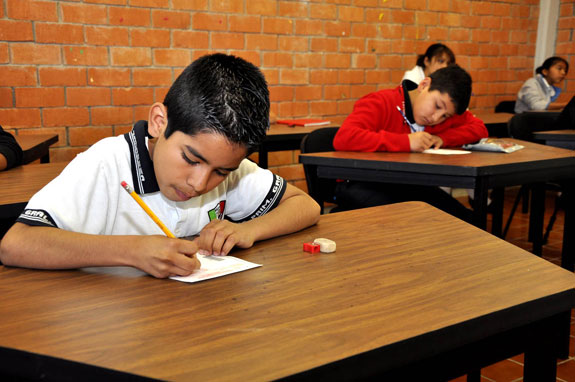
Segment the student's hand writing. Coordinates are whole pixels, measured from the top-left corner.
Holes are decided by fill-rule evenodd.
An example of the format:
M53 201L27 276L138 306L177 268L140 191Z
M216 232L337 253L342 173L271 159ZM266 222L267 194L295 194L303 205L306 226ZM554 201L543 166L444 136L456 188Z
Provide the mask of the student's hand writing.
M197 244L192 241L179 239L168 238L164 236L143 236L137 249L134 266L157 278L165 278L173 276L186 276L191 274L194 270L199 269L201 264L195 255L198 249Z
M227 255L235 245L241 248L248 248L253 246L255 240L247 224L239 224L230 222L226 220L213 220L204 227L200 233L199 237L193 241L199 246L199 253L205 255Z
M410 150L413 152L421 152L427 149L432 148L440 148L443 144L443 140L439 137L422 131L414 133L408 135L410 146Z

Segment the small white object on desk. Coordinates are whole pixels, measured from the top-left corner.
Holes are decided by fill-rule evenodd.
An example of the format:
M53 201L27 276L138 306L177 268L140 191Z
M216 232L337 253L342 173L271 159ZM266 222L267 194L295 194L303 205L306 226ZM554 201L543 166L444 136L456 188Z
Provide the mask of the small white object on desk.
M472 152L463 150L442 149L427 149L422 152L424 153L430 154L447 155L456 155L469 154Z
M323 238L316 238L314 241L315 244L319 244L320 246L320 252L325 253L330 253L335 252L336 248L336 243L333 241L329 239Z

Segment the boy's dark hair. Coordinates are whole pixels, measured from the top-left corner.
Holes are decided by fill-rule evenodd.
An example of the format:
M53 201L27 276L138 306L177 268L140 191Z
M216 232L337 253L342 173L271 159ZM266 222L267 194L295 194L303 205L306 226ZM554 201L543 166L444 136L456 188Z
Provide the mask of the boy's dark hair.
M269 126L269 111L270 107L269 94L265 78L257 67L239 57L217 53L201 57L185 68L170 88L163 102L167 109L168 124L164 134L167 139L175 130L190 135L206 132L221 134L231 142L245 145L249 153L255 151L265 137Z
M464 69L457 65L454 64L438 70L431 74L430 73L431 83L428 91L438 90L442 93L447 93L453 102L456 110L456 114L462 114L468 107L471 94L472 84L472 78Z
M561 57L555 56L546 59L541 66L539 66L536 70L536 74L542 74L543 69L548 70L554 65L559 62L563 62L566 66L565 70L566 74L568 73L569 69L569 64L566 60Z
M424 61L426 57L430 62L433 57L441 56L445 54L448 59L448 64L455 64L455 56L451 49L445 45L441 43L436 43L429 46L424 54L419 55L417 59L416 65L422 67L420 68L425 68L425 64Z

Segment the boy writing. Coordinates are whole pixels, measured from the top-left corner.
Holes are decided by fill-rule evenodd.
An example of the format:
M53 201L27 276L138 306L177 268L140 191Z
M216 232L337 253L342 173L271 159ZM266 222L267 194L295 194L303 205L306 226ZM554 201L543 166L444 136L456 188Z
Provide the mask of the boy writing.
M474 117L467 109L471 93L472 80L468 73L457 65L451 65L433 73L418 85L406 80L398 88L371 93L357 101L352 112L346 119L334 138L335 150L373 152L378 151L401 152L420 152L429 148L454 147L474 142L488 135L487 129L482 121ZM360 208L411 200L424 201L465 220L470 219L470 212L456 200L439 188L435 187L348 181L339 183L336 189L336 202L344 209Z
M185 69L169 90L163 103L154 103L149 110L148 121L137 122L131 132L122 136L103 139L72 161L60 175L32 198L24 211L2 241L0 247L0 260L6 265L48 269L127 265L138 268L156 277L186 276L200 266L194 253L225 255L234 247L249 248L257 241L296 231L315 223L319 216L319 206L306 194L269 171L260 168L246 158L264 139L269 123L269 95L264 77L255 66L237 57L215 54L200 58ZM120 185L124 180L131 185L149 207L178 238L200 234L192 241L165 237L160 229Z

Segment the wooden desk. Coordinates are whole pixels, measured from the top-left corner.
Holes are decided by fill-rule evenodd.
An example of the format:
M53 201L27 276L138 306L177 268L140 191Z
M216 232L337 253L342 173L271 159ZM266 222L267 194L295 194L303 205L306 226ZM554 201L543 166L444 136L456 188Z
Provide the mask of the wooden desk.
M79 271L41 271L0 267L0 318L0 372L47 379L57 376L70 380L133 380L134 375L173 381L254 381L284 378L291 380L346 380L376 377L380 380L446 380L525 351L525 377L537 381L555 380L556 360L554 347L565 338L570 309L575 305L575 275L423 203L411 202L321 216L319 224L298 233L258 243L249 250L238 250L235 255L264 265L255 269L195 284L153 279L128 269L94 269ZM337 251L332 254L309 254L302 251L302 244L321 236L337 241Z
M474 224L485 230L487 218L487 198L489 189L494 188L500 195L496 200L503 203L503 187L534 183L531 213L531 229L534 253L541 255L544 206L544 183L549 181L575 178L575 152L528 142L510 139L526 147L512 154L477 152L465 155L454 155L450 156L416 153L393 153L381 152L375 153L337 152L300 154L300 163L316 167L319 178L343 179L366 181L453 187L474 189L477 205L474 211ZM573 270L575 257L575 222L571 216L575 216L575 198L566 198L567 202L563 248L563 265L568 269ZM500 212L494 216L492 229L495 235L501 236L502 228L501 204L494 209ZM571 193L571 186L566 186L566 192Z
M49 147L58 141L58 134L42 134L40 135L20 135L15 137L23 151L23 164L28 164L40 158L41 163L47 163L50 161L49 152Z
M560 147L568 149L575 149L575 130L554 130L550 131L541 131L533 133L535 139L542 141L546 144L552 146L556 147Z
M0 218L10 218L18 216L33 195L58 175L68 163L66 162L58 162L54 163L34 164L20 166L6 171L0 172Z
M475 116L483 121L487 128L490 136L495 137L509 137L507 126L508 122L513 116L515 114L509 113L474 113Z
M258 150L259 154L258 165L263 168L268 168L268 153L274 151L295 150L299 150L302 138L307 134L317 129L327 127L332 127L336 125L312 126L305 127L301 126L296 126L292 127L282 124L272 124L268 132L264 141Z

